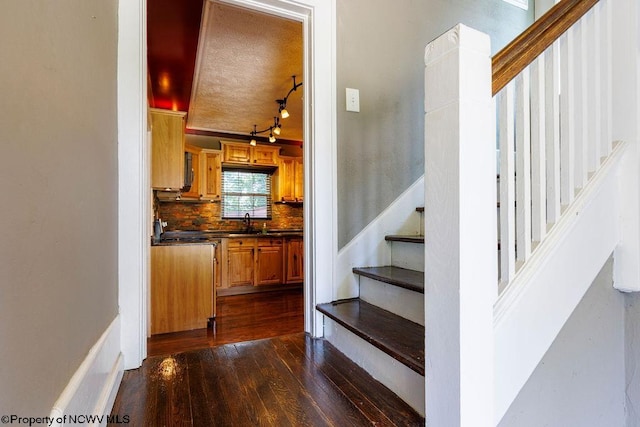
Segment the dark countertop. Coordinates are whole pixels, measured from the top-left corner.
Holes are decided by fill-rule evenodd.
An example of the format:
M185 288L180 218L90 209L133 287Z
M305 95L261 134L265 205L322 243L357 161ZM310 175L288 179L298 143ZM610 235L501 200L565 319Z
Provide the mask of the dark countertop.
M265 234L260 231L251 233L247 233L243 231L218 231L214 230L208 231L170 231L163 233L160 242L155 242L152 240L152 246L182 245L185 244L217 244L221 238L249 238L253 237L262 238L285 237L302 237L303 233L302 229L277 229L275 230L270 230Z

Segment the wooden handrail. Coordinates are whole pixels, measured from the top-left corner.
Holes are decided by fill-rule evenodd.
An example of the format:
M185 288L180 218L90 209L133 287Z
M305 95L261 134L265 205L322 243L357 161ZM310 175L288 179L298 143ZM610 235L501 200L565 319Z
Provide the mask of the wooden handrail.
M541 54L556 40L573 25L600 0L562 0L536 21L508 45L493 56L492 61L492 91L494 96Z

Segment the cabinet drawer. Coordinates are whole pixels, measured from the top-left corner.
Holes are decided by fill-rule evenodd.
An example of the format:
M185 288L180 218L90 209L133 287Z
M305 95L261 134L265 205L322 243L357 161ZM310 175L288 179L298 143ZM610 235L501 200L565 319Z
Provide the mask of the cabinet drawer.
M256 238L230 238L228 242L228 246L231 247L241 247L254 246L256 242Z
M282 246L283 244L283 238L258 238L258 247L277 246Z

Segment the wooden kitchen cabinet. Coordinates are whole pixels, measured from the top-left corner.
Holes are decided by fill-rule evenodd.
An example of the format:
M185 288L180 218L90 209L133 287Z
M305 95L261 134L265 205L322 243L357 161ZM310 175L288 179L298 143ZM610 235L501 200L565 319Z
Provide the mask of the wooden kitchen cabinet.
M231 163L261 166L276 166L277 164L280 147L276 146L263 146L265 145L252 146L247 143L241 143L221 141L223 160L226 163Z
M276 193L274 200L286 202L299 202L303 201L304 195L304 169L301 157L294 157L280 156L277 174Z
M256 279L255 286L274 284L280 284L284 283L283 270L284 255L282 238L259 238L256 259Z
M286 275L285 283L289 284L292 283L301 283L304 279L304 252L303 237L293 237L285 239Z
M173 246L151 246L151 311L151 334L157 334L202 328L206 327L208 319L214 316L214 295L213 291L214 275L214 247L210 245L177 245Z
M201 183L202 179L201 166L201 148L195 147L189 145L185 145L185 152L191 153L192 158L192 162L191 171L185 171L191 174L192 178L192 184L189 191L185 192L182 192L181 196L187 198L199 198L201 195Z
M184 153L185 145L184 141L185 121L186 113L150 108L152 136L151 147L151 188L165 190L167 189L178 190L184 186Z
M221 161L222 153L218 150L208 150L206 149L201 151L202 159L202 178L203 184L202 193L202 197L209 200L220 200L221 196Z
M241 239L228 239L227 254L227 270L226 283L227 287L248 286L253 286L255 277L254 273L255 267L256 238L243 238Z

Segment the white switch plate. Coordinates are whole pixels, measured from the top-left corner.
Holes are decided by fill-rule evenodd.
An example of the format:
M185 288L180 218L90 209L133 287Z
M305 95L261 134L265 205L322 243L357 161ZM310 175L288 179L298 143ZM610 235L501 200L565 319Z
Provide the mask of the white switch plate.
M356 112L360 112L359 101L359 90L351 88L346 88L346 111Z

